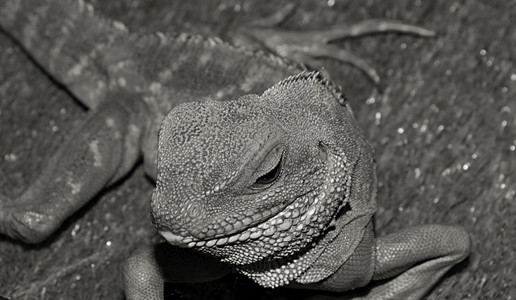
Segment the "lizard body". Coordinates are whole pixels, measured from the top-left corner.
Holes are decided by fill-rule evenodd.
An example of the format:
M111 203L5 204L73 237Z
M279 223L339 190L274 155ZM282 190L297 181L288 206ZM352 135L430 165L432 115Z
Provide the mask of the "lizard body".
M143 156L145 171L158 182L152 201L152 219L168 243L142 248L128 260L124 273L128 299L162 299L164 281L206 281L237 270L266 287L286 286L343 292L365 285L372 280L395 278L372 289L369 298L420 298L451 267L469 254L469 236L459 228L434 225L415 227L381 238L374 238L372 220L376 207L376 183L372 150L356 126L351 110L335 85L320 73L299 73L304 69L277 56L234 47L214 38L207 39L186 34L137 36L130 33L123 24L98 17L88 3L70 0L40 1L4 1L0 6L0 24L52 78L64 85L89 111L88 117L50 161L38 180L13 204L2 204L0 215L0 233L31 243L44 240L69 216L101 190L124 177ZM314 55L329 54L333 49L319 46ZM163 120L158 148L156 134ZM176 247L196 248L197 252ZM310 61L305 54L298 57Z

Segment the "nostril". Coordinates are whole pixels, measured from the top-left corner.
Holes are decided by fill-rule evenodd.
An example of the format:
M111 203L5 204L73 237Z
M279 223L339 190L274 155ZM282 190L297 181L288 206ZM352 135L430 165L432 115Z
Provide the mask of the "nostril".
M324 145L321 141L318 143L319 155L320 157L323 162L326 162L328 158L328 150L326 145Z

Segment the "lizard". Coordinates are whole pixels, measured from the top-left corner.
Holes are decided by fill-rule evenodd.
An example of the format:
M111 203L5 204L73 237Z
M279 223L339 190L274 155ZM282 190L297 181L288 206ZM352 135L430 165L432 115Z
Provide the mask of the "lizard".
M2 204L0 215L0 232L28 243L37 243L48 237L69 216L104 188L123 178L142 157L147 174L158 181L152 204L153 220L169 242L156 247L166 254L164 263L172 268L175 275L167 273L166 279L174 281L182 262L187 261L184 272L196 265L203 266L203 274L192 274L188 279L192 281L211 279L236 269L265 286L288 286L342 291L364 285L372 279L384 279L409 269L391 283L374 290L372 295L400 296L407 292L419 298L455 263L463 259L469 251L469 238L461 228L433 225L412 228L388 237L374 239L371 220L375 208L374 165L371 161L364 163L365 175L337 164L333 173L346 176L347 189L338 188L321 193L334 199L334 211L324 210L324 220L317 220L312 227L296 223L301 232L293 242L287 236L276 244L291 244L286 251L266 249L262 239L278 226L288 227L280 211L288 208L287 203L277 204L275 199L263 200L264 209L239 219L228 214L225 229L239 224L238 228L228 229L226 241L223 230L207 221L193 201L186 201L179 225L186 223L184 216L195 217L186 229L172 228L171 201L160 197L172 185L161 180L169 169L156 163L158 153L169 156L174 149L158 150L156 135L162 121L161 137L174 128L167 122L184 108L180 103L203 100L206 105L217 105L208 98L232 105L245 102L251 108L250 101L257 100L257 94L286 77L293 76L268 90L264 95L298 83L299 92L311 93L324 85L332 96L323 98L321 105L328 105L345 116L347 130L355 128L347 140L365 141L356 128L349 107L330 81L319 73L304 73L296 76L303 68L277 56L234 47L214 38L203 38L186 34L139 36L132 35L122 23L99 18L90 5L81 1L6 1L0 5L0 24L3 30L13 37L50 76L60 83L91 111L89 115L51 160L38 179L12 204ZM163 278L157 267L157 258L148 247L136 252L128 261L124 273L128 298L161 299ZM298 46L286 54L313 61L313 56L328 56L335 51L319 43L343 37L385 31L385 24L424 36L425 31L394 23L374 22L357 31L333 31L322 39L312 40L312 53L297 52ZM282 172L284 150L278 148L266 165L253 165L259 170L246 169L241 179L260 173L258 185L267 190ZM317 144L320 161L307 161L322 172L324 162L343 159L350 162L349 152L341 157L331 151L341 149L331 142ZM211 165L198 165L196 170L185 158L183 168L177 170L190 177L198 170L209 170L217 159L215 152L202 152L211 158ZM267 125L270 131L258 134L247 142L263 142L266 148L267 138L283 139L283 129ZM330 267L319 267L328 256L340 245L347 254L340 257L340 263L330 263ZM218 257L224 262L190 251L184 252L179 246L197 247L212 256ZM252 258L243 258L254 242L264 249L253 254ZM293 271L299 264L295 257L312 262L302 264L304 277ZM366 272L349 270L351 262L361 263ZM371 159L372 151L364 145L361 160ZM286 277L279 272L280 264L293 268ZM306 43L306 35L300 35L298 39L289 39L289 43ZM231 197L223 197L227 203L217 203L216 210L231 204ZM268 226L267 219L276 223L261 237L263 226ZM218 196L228 186L218 186L213 190ZM279 46L288 35L284 35L271 43ZM215 173L225 170L229 162L225 161ZM316 184L319 180L302 180L302 184ZM182 125L196 125L195 120L185 120ZM243 245L243 249L231 250L234 243ZM345 61L349 57L341 53L334 56ZM197 222L212 228L194 228ZM296 207L289 216L302 213ZM197 133L185 130L184 137ZM242 100L230 100L247 93ZM269 41L266 36L258 35L258 39ZM178 257L187 257L192 259L178 261ZM210 121L222 121L205 115ZM394 249L411 253L393 253ZM229 258L225 250L237 256ZM356 190L356 180L363 185ZM343 275L348 282L338 282ZM352 236L354 241L341 241ZM244 231L256 228L253 234ZM305 213L314 214L315 210L310 209ZM336 108L335 102L346 109ZM288 101L279 93L280 100ZM363 67L367 75L372 72ZM412 274L418 278L410 281ZM238 160L232 167L238 168ZM400 243L406 247L396 248Z

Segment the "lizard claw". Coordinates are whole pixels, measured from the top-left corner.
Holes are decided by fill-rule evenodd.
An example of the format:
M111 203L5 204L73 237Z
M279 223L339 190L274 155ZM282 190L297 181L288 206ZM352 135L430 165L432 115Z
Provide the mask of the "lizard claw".
M322 30L312 30L301 32L271 28L271 24L279 24L281 17L285 18L293 11L293 7L289 6L280 12L265 20L269 22L269 26L265 26L264 20L245 28L235 39L235 43L257 45L281 56L286 57L299 63L308 65L313 68L320 68L321 64L317 59L322 58L331 58L344 63L349 64L359 69L373 82L376 87L380 89L380 79L376 71L362 59L343 49L338 48L330 43L340 40L374 34L392 32L415 35L421 37L434 37L436 32L421 27L391 20L368 20L346 26L341 24Z

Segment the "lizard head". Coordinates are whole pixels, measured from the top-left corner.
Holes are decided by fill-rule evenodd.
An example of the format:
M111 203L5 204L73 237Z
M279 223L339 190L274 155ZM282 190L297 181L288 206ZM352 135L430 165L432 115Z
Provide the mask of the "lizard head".
M336 87L319 72L305 72L282 81L260 95L247 95L233 101L210 101L184 103L171 110L162 123L159 136L157 185L152 197L152 213L153 221L162 235L171 243L179 246L195 248L232 264L244 267L259 263L285 260L293 257L330 230L335 217L345 213L351 183L350 170L363 149L365 141L359 133L351 111Z

